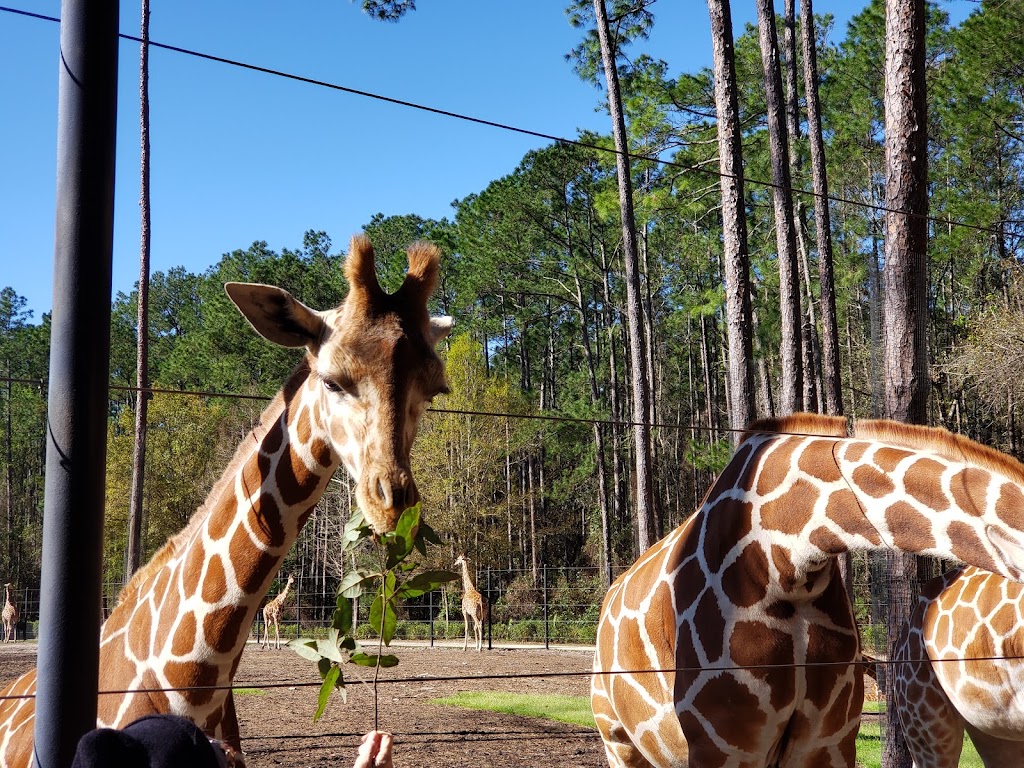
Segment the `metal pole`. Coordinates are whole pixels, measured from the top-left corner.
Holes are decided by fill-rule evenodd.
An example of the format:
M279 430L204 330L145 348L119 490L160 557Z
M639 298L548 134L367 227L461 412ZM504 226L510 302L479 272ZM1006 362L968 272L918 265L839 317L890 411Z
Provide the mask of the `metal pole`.
M55 248L47 429L39 651L34 738L34 764L43 768L64 768L71 764L79 737L96 726L99 652L104 491L108 400L118 27L117 0L62 0L60 48Z
M547 576L547 569L546 564L542 566L542 584L543 594L542 598L543 604L544 634L544 640L545 648L549 650L549 624L548 601Z
M429 631L430 647L434 647L434 625L433 590L428 593L429 609L428 607Z
M488 650L492 650L492 624L491 620L492 614L491 607L493 603L491 592L491 567L488 565L487 572L486 604L487 614Z

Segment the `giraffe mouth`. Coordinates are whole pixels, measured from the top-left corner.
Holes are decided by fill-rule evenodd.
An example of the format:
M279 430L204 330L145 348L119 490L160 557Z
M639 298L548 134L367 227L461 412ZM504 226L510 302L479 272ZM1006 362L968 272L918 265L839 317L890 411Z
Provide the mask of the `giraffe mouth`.
M410 470L402 468L394 471L382 470L367 471L357 485L357 502L374 531L378 534L394 531L403 512L421 499Z

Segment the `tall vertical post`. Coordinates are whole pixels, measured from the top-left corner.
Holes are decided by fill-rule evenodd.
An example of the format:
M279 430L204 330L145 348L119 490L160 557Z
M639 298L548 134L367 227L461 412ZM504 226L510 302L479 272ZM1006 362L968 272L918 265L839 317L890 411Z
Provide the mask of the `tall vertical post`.
M492 625L491 620L493 611L491 609L493 605L491 573L491 567L488 565L487 572L486 601L485 603L487 618L487 644L488 650L492 650Z
M71 764L79 737L96 725L101 607L102 540L108 398L116 113L118 2L114 0L63 0L61 14L54 282L48 405L40 618L34 763L43 768L65 768Z
M545 649L550 649L549 624L548 597L547 576L547 568L545 563L542 568L542 593L543 613L544 635L544 641Z

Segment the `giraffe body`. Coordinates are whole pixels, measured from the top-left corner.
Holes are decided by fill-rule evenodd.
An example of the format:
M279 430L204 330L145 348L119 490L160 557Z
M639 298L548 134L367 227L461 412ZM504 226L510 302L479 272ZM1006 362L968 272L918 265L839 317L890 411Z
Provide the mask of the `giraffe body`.
M15 631L19 616L18 609L10 600L10 582L4 585L5 591L5 597L4 606L0 615L2 621L4 636L4 642L6 643L16 639Z
M466 561L464 556L460 555L455 562L455 566L461 566L463 587L462 608L464 619L464 651L468 649L470 620L472 620L475 641L478 652L482 650L483 626L487 616L487 605L481 593L476 589Z
M351 290L340 308L324 312L313 311L279 288L229 282L227 293L258 332L271 341L289 347L306 347L306 356L265 411L257 428L244 439L228 467L183 531L172 538L128 583L101 631L98 726L121 727L147 713L174 713L190 718L206 732L240 751L240 738L230 686L257 611L285 557L339 465L344 464L356 483L356 498L367 520L380 532L393 530L402 511L418 500L408 458L421 415L433 396L447 390L443 365L433 348L450 330L450 318L430 318L426 303L436 283L439 255L435 247L420 243L409 248L409 273L397 293L386 295L377 283L372 246L365 237L355 237L344 268ZM27 768L32 760L35 670L10 684L2 694L29 694L27 698L0 700L0 768Z
M271 623L273 623L275 632L275 649L280 649L279 623L282 609L286 600L290 588L295 578L290 574L283 590L273 599L268 602L264 607L262 612L264 621L264 640L262 645L265 649L269 643L269 632Z
M1023 768L1024 760L1024 585L971 566L960 566L932 580L925 587L897 645L894 660L911 662L893 666L896 684L893 707L898 712L916 768L956 768L962 751L964 731L968 731L987 768Z
M859 638L852 610L834 558L845 551L889 548L955 558L1021 579L1024 569L1024 467L1001 454L945 432L878 421L860 422L849 437L844 419L801 415L752 426L694 516L645 553L608 590L601 613L592 681L592 705L611 766L689 766L693 768L852 768L863 695Z

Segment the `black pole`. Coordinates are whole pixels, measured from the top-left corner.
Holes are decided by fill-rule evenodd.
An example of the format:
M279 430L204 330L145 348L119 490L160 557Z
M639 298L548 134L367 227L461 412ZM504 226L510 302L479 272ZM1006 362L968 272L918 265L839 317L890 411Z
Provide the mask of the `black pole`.
M486 603L487 620L488 650L492 650L492 626L491 619L492 615L491 606L493 605L493 601L491 593L491 567L488 565L487 572Z
M64 768L71 764L79 737L96 726L101 592L103 517L108 399L118 28L117 0L62 0L61 17L54 280L49 377L40 616L34 762L42 768Z
M544 628L544 640L545 648L549 650L549 624L548 601L547 578L547 569L546 564L542 566L542 587L543 591L542 595Z
M429 606L428 611L430 647L434 647L434 618L433 595L433 589L428 594L428 598Z

